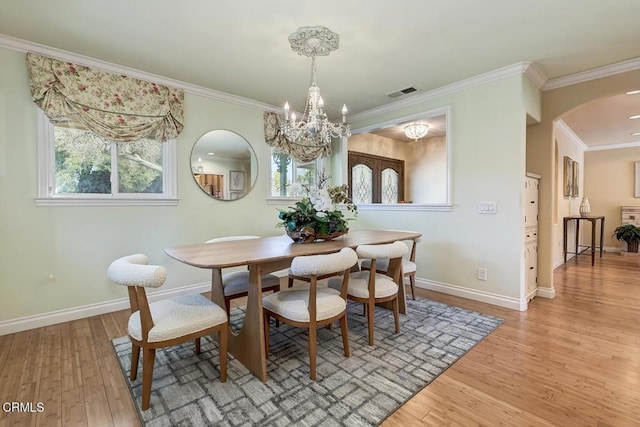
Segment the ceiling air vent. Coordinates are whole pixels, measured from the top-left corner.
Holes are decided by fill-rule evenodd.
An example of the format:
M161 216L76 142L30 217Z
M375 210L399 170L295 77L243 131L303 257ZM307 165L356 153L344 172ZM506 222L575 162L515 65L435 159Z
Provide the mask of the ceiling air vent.
M409 94L415 92L419 91L416 87L412 86L390 93L388 93L387 96L394 98Z

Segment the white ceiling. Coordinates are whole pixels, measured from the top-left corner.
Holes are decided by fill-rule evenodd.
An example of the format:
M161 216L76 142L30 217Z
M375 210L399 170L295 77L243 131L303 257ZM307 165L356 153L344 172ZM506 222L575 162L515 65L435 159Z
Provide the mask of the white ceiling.
M640 57L640 0L488 0L481 2L474 0L406 0L393 2L378 0L326 0L321 2L192 0L185 2L170 0L47 0L3 0L0 16L0 33L159 75L274 105L282 105L286 99L298 106L303 104L310 73L310 59L291 52L287 36L301 26L323 25L340 35L340 48L327 57L317 58L318 80L328 111L338 117L342 104L346 103L351 114L393 102L386 94L412 85L426 91L516 63L533 61L546 76L551 79Z

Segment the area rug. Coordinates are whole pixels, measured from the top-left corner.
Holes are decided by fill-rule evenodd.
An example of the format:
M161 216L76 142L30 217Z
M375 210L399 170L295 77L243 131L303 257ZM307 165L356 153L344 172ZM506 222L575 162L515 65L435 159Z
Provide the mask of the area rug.
M156 356L150 410L141 411L141 370L136 381L128 380L131 346L127 336L112 341L126 381L129 386L143 426L376 426L449 367L502 323L502 319L420 298L407 301L407 315L401 315L401 333L395 335L392 312L376 307L375 322L375 347L367 346L367 327L361 305L349 303L348 318L351 358L344 357L339 327L318 330L317 381L309 380L307 334L305 330L282 325L271 328L271 347L267 362L268 382L261 382L233 357L229 357L228 380L225 384L219 381L217 344L208 338L203 340L201 355L194 354L192 343L156 351ZM232 324L241 324L244 314L241 309L233 309Z

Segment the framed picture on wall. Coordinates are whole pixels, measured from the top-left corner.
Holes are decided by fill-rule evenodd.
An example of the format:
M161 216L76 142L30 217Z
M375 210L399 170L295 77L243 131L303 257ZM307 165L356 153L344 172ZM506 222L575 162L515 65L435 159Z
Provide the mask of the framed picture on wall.
M568 156L564 156L563 185L563 193L565 197L572 197L573 189L574 186L573 181L574 177L573 168L574 161Z
M573 166L572 164L573 170L572 169L573 175L573 179L572 177L573 184L571 197L578 197L579 195L579 163L575 161L573 161Z
M229 179L230 191L240 191L244 190L245 184L245 175L244 171L229 171Z
M635 192L634 197L639 198L640 198L640 161L636 161L635 164Z

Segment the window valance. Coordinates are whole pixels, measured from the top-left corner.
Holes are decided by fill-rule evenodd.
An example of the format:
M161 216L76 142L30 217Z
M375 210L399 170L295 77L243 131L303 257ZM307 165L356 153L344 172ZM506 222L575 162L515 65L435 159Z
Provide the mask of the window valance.
M331 146L316 146L300 144L289 141L280 130L280 118L275 112L264 112L264 124L265 140L268 145L279 149L283 152L297 160L303 162L308 162L320 157L324 157L331 154Z
M29 52L27 56L31 92L34 102L40 107L53 123L70 122L80 123L88 129L105 138L117 141L133 141L148 137L163 141L176 138L183 128L183 113L184 94L182 90L173 88L127 76L108 72L39 55Z

